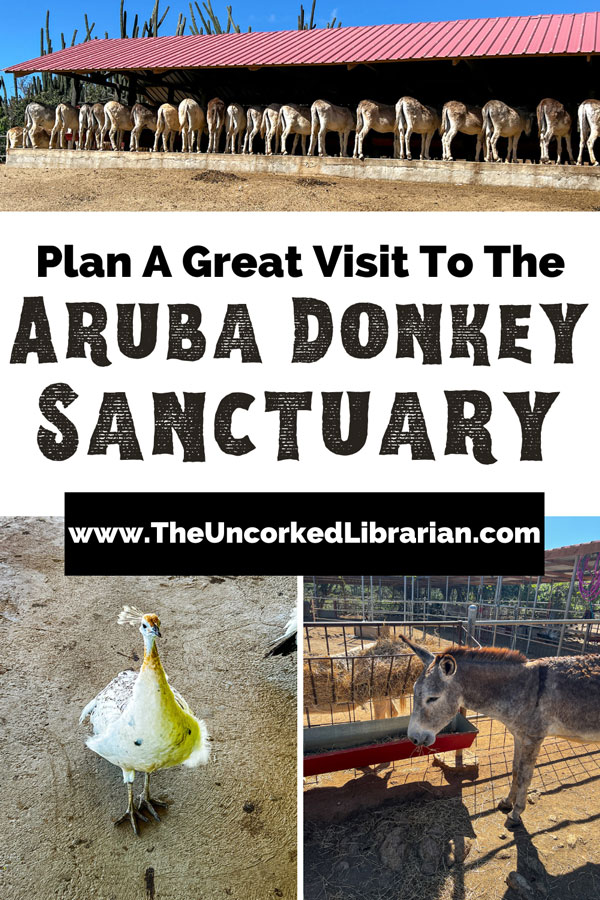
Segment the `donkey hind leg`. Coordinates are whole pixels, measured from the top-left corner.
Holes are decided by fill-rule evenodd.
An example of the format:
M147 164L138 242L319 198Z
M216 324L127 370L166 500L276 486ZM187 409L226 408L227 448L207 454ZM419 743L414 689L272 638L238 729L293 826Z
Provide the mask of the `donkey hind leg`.
M509 796L514 792L514 804L512 810L506 819L505 826L511 828L521 824L521 815L526 805L527 793L533 774L536 761L543 739L524 738L521 742L518 764Z
M575 162L572 150L571 141L571 136L569 132L565 137L566 146L570 161L571 165Z
M321 158L325 156L325 148L327 129L324 124L320 126L318 134L318 154Z
M556 165L560 165L561 161L562 147L562 136L556 135L557 152L557 156Z
M407 124L406 130L404 133L405 151L406 159L412 160L412 157L410 149L410 142L413 131L412 124L408 119Z
M501 134L500 128L494 127L493 133L489 139L489 145L491 150L492 158L492 162L499 162L499 156L497 148L497 144Z
M431 159L430 154L430 147L434 132L428 132L426 136L425 145L425 159Z
M452 142L458 131L458 126L453 122L443 137L443 159L451 162L453 158L451 148Z
M599 136L599 131L596 125L592 124L590 128L590 134L588 139L587 144L590 160L591 165L595 166L599 165L594 153L594 145L596 141Z

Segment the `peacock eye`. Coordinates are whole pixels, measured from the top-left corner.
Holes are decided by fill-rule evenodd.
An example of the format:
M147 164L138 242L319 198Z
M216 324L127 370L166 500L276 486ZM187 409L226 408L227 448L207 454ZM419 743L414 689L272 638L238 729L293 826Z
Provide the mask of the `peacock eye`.
M430 704L438 700L440 698L437 696L433 696L435 697L429 697L426 701L427 704Z
M147 627L147 626L144 622L143 627L145 630Z

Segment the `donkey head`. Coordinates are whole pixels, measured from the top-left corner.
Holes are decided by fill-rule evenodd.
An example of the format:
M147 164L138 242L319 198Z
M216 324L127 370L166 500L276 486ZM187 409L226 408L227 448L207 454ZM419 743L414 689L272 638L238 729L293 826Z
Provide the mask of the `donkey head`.
M461 704L461 690L455 676L457 668L457 661L450 652L436 655L403 637L405 642L423 662L424 668L414 686L414 702L408 728L408 738L418 746L430 746L434 743L436 736L452 719L457 713Z

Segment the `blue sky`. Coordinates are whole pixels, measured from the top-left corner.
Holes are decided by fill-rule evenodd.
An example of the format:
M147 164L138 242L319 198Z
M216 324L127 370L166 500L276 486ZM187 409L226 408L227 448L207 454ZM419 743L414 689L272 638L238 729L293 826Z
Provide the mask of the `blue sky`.
M545 548L548 549L596 540L600 540L600 517L545 517Z
M429 20L440 20L488 16L593 11L600 7L600 0L589 3L564 0L520 0L459 0L451 5L437 0L431 0L426 7L402 5L386 0L373 0L368 4L354 0L317 0L317 24L322 27L334 15L345 25L360 25ZM40 28L44 23L49 0L27 0L25 7L15 3L4 3L0 33L0 68L39 56ZM110 37L119 37L119 0L86 0L81 4L68 0L54 0L51 11L51 34L55 50L60 48L60 32L64 32L68 44L75 27L79 28L78 41L85 35L83 18L86 11L90 22L96 22L93 34L103 38L106 30ZM259 4L245 0L232 0L234 20L245 30L251 25L253 31L296 28L300 0L286 0L282 4L267 0ZM173 33L179 12L189 15L187 0L170 0L171 9L161 29L162 34ZM150 15L154 0L125 0L130 24L137 11L142 21ZM225 1L213 0L213 7L222 22L226 22ZM167 0L161 0L162 10L166 8ZM307 0L304 5L310 11L311 2Z

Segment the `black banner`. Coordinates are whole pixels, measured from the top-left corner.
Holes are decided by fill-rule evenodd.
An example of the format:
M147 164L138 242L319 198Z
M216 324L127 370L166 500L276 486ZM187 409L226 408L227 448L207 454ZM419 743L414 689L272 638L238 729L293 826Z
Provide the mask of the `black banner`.
M544 494L535 493L212 493L69 493L65 495L65 575L187 575L220 572L230 574L302 574L318 570L358 574L362 572L424 572L431 574L539 575L544 571Z

